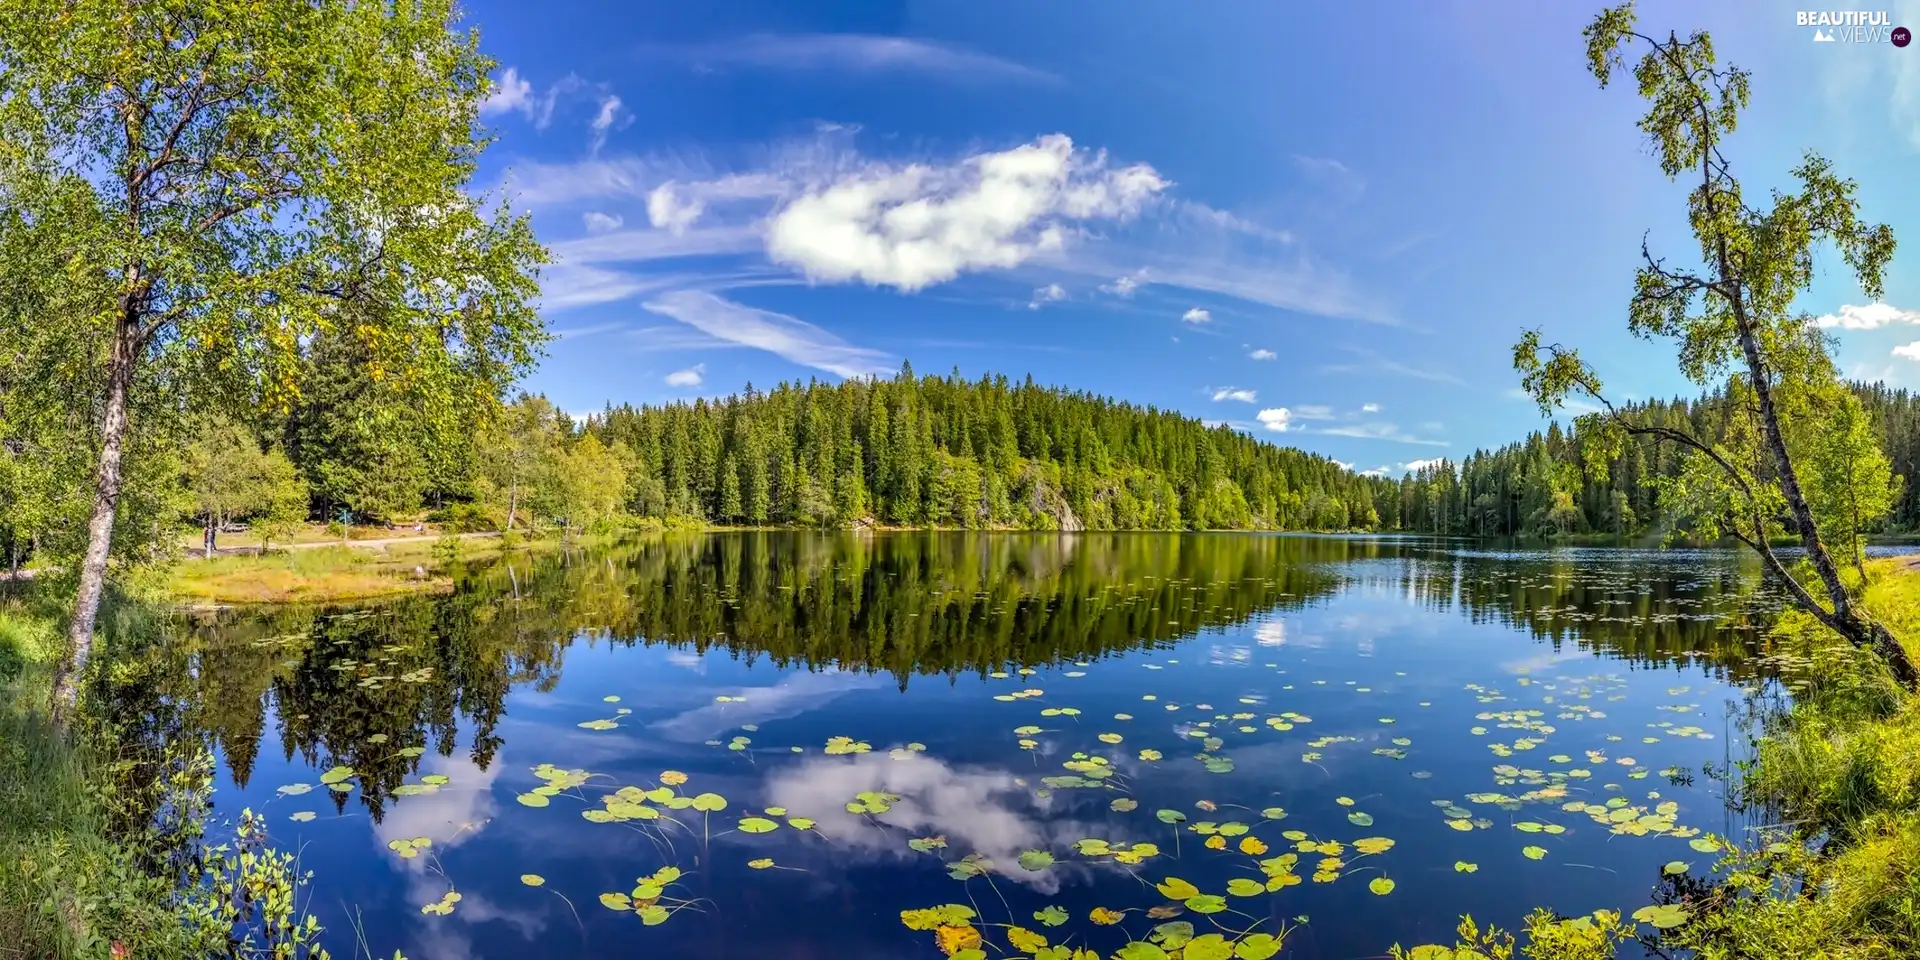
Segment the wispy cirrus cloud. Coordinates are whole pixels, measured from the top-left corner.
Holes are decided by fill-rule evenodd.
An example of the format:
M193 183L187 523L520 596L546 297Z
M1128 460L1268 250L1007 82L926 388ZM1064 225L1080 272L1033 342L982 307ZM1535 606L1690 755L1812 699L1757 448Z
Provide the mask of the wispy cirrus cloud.
M1056 75L1003 58L938 41L886 35L838 33L834 34L755 34L720 42L660 51L670 56L678 56L701 68L745 67L771 70L864 73L918 73L961 83L1012 82L1055 85L1061 81Z
M1410 444L1445 447L1450 445L1447 441L1423 438L1409 434L1393 423L1381 421L1363 421L1339 424L1314 431L1325 435L1388 441Z
M1232 401L1252 403L1257 401L1256 391L1251 389L1228 387L1223 387L1213 390L1212 397L1213 402Z
M1415 366L1389 358L1371 350L1351 346L1349 351L1363 358L1363 362L1324 365L1321 369L1324 373L1387 375L1463 386L1467 383L1458 376L1447 371Z
M819 327L789 315L753 308L701 290L679 290L665 293L642 304L648 311L672 318L714 338L770 352L794 363L850 378L883 374L893 367L892 359L882 352L853 345Z
M578 211L589 232L550 244L557 264L546 274L545 308L557 310L650 295L666 287L669 272L687 289L718 291L741 282L867 285L911 294L970 275L1044 273L1029 304L1043 307L1072 286L1124 298L1150 287L1192 291L1303 314L1398 325L1394 312L1292 235L1170 194L1176 186L1148 163L1115 163L1104 151L1082 147L1064 134L1048 134L1023 144L947 157L868 158L853 148L852 128L825 126L812 138L755 150L733 165L698 152L517 165L503 183L516 206ZM1204 325L1214 312L1194 307L1182 316L1191 325ZM1273 359L1273 351L1253 350L1252 359Z

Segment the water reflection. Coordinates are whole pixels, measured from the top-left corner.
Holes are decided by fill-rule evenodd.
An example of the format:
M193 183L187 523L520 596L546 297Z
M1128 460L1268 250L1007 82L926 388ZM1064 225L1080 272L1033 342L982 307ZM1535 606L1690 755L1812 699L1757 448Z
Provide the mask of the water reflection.
M248 785L262 738L278 736L280 753L315 768L352 767L357 791L333 797L339 809L358 799L378 821L396 790L458 757L464 771L491 771L510 691L554 689L570 649L606 645L669 646L668 662L701 671L714 650L747 664L805 668L770 685L737 691L745 704L698 706L650 725L660 739L697 744L743 723L778 720L889 678L903 690L915 677L948 677L1084 662L1139 649L1164 649L1187 637L1246 626L1259 648L1314 649L1333 642L1371 656L1376 640L1418 621L1415 610L1458 611L1474 622L1516 626L1549 643L1645 665L1698 662L1731 679L1747 675L1771 598L1755 588L1751 570L1724 554L1581 550L1498 555L1428 539L1207 535L848 535L751 533L659 538L592 552L505 561L470 571L454 592L346 612L303 609L199 614L177 625L170 690L190 705L194 724L213 738L238 786ZM1290 624L1284 614L1322 601L1338 592L1403 599L1402 614L1347 615L1323 636ZM1226 662L1249 660L1246 645L1217 646L1209 655Z
M1089 945L1146 935L1135 921L1159 896L1133 876L1180 875L1215 893L1267 855L1299 851L1301 883L1241 906L1277 921L1313 914L1283 957L1377 956L1391 940L1440 937L1462 911L1512 922L1515 882L1574 911L1625 904L1720 816L1718 798L1665 773L1727 757L1719 702L1746 677L1772 598L1736 554L1623 551L1492 551L1435 539L1259 535L752 534L671 537L473 568L448 592L354 610L229 611L175 618L135 711L158 736L207 736L227 766L222 803L263 808L318 873L330 927L420 956L904 957L930 955L926 934L901 927L898 910L975 898L1001 924L1065 908ZM684 896L703 905L656 928L594 902L668 863L687 868ZM596 821L619 788L651 792L670 782L728 799L721 811L669 810L656 820ZM1328 842L1394 839L1391 854L1351 858L1352 880L1315 882ZM1614 822L1566 802L1619 799L1645 829L1624 840ZM1082 852L1081 840L1160 847L1141 867ZM580 789L535 795L557 768L583 770ZM1120 927L1086 928L1093 907L1134 910ZM842 735L870 742L871 752L829 756L821 746ZM894 798L880 817L847 810L863 793ZM456 886L464 898L449 917L420 912ZM425 836L432 854L406 859L388 845ZM1193 829L1211 820L1243 823L1232 838ZM739 829L760 814L783 822L767 833ZM1455 874L1463 860L1486 865L1479 882ZM1381 875L1398 883L1389 901L1368 886ZM951 871L965 857L980 871L972 883ZM1039 870L1020 861L1041 851L1055 859Z

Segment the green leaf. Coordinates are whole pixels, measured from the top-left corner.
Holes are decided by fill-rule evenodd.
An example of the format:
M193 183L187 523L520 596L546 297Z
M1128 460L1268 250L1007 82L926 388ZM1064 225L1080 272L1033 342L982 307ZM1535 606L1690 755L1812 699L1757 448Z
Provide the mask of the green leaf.
M1182 901L1199 895L1200 891L1197 887L1185 880L1174 877L1169 877L1155 887L1159 892L1170 900Z
M1385 896L1389 894L1395 889L1396 883L1391 878L1379 877L1372 880L1369 884L1369 890L1376 895Z
M1046 869L1055 863L1052 853L1041 850L1026 850L1018 855L1017 862L1023 869L1034 872Z
M778 828L778 824L772 820L756 817L749 817L741 820L738 828L742 833L756 834L770 832Z
M691 805L694 810L705 812L715 812L726 809L727 801L724 797L714 793L702 793L692 798Z
M1233 955L1234 946L1219 933L1209 933L1194 938L1185 947L1182 954L1183 960L1229 960Z
M1115 951L1114 960L1168 960L1168 956L1164 950L1154 944L1143 941L1134 941Z
M1181 811L1172 809L1159 809L1154 816L1162 822L1169 824L1174 824L1186 821L1187 819L1186 815Z
M1226 901L1222 896L1204 894L1187 899L1184 903L1187 909L1200 914L1208 914L1220 912L1228 908Z
M1065 909L1057 905L1050 905L1044 909L1033 914L1034 919L1050 927L1060 926L1068 921L1069 915Z
M545 885L545 879L539 875L530 873L521 875L520 879L524 885L532 887L539 887Z
M1641 907L1631 915L1635 921L1649 924L1660 930L1673 928L1685 923L1691 916L1690 911L1685 906L1678 904Z
M1543 848L1538 846L1528 846L1523 848L1522 853L1530 859L1537 860L1543 859L1548 852Z
M341 765L331 768L320 775L319 780L321 784L331 786L344 781L353 776L355 772L353 767Z
M1257 896L1265 893L1265 886L1262 882L1242 877L1230 879L1227 886L1228 895L1243 897Z
M1280 939L1266 933L1254 933L1248 935L1235 944L1233 956L1241 960L1267 960L1279 952L1283 943Z

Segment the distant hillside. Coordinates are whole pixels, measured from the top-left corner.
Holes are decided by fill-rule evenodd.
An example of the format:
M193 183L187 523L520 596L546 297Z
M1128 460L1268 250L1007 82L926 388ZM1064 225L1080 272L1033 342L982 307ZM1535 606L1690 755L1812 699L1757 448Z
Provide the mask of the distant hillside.
M845 524L870 519L885 524L1044 529L1384 529L1400 525L1394 482L1354 474L1328 458L1256 440L1225 426L1212 427L1176 413L1006 378L917 377L907 365L893 379L781 385L772 390L663 406L616 406L592 417L587 430L632 452L638 475L629 478L635 512L650 515L690 515L721 523Z

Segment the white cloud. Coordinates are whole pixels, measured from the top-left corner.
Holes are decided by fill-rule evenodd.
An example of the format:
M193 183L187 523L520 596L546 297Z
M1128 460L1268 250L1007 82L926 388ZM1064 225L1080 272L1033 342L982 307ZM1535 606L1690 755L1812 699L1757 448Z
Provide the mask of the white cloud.
M1067 293L1063 287L1056 283L1051 283L1043 287L1037 288L1027 306L1029 310L1037 310L1047 303L1057 302L1067 299Z
M1334 420L1335 414L1332 407L1324 405L1299 405L1291 408L1293 417L1300 420Z
M1039 252L1060 250L1079 222L1129 220L1170 184L1145 164L1109 170L1104 154L1075 149L1068 136L1056 133L1012 149L974 156L947 168L916 164L896 168L880 165L841 178L792 201L775 215L769 227L768 252L773 261L797 268L814 280L890 286L908 293L979 269L1016 267Z
M677 235L683 234L697 220L704 210L704 201L696 196L681 196L674 182L669 181L658 186L647 194L646 204L650 225Z
M1351 202L1358 199L1364 192L1366 182L1360 175L1336 159L1294 155L1292 159L1296 167L1311 184L1330 199L1341 202Z
M700 290L675 290L642 304L648 310L676 320L718 339L771 352L794 363L850 378L881 374L892 368L888 357L881 352L851 345L825 330L788 315L752 308Z
M1274 360L1278 356L1275 352L1269 349L1262 348L1254 350L1248 354L1249 358L1254 360L1261 361Z
M1368 363L1324 365L1321 369L1325 373L1376 375L1384 373L1415 379L1465 386L1465 381L1450 372L1415 367L1405 363L1387 358L1369 350L1352 347L1352 352L1367 358Z
M515 68L508 66L479 107L480 115L486 115L518 111L530 117L534 106L531 84L519 75Z
M997 57L935 42L901 37L850 34L775 35L761 34L679 52L702 65L727 64L771 69L858 72L916 72L947 77L962 82L978 82L995 79L1037 83L1059 82L1052 74Z
M679 388L688 388L699 387L703 383L705 367L704 363L697 363L692 367L672 372L664 379L668 386Z
M546 129L561 98L603 86L589 83L576 75L570 74L550 86L543 94L534 95L531 83L510 66L501 76L495 87L481 103L479 109L482 115L517 112L533 123L536 129Z
M622 117L622 100L617 96L609 94L600 99L598 111L591 123L592 136L590 151L596 154L604 144L607 134Z
M1188 308L1181 318L1184 322L1195 324L1202 324L1212 321L1210 311L1198 307Z
M1285 432L1291 427L1292 413L1286 408L1270 408L1259 411L1257 419L1265 429L1276 432Z
M1369 402L1362 405L1360 410L1364 413L1375 413L1380 411L1381 407L1378 403L1373 403Z
M590 159L568 164L517 163L502 184L517 206L540 209L592 201L642 200L655 231L619 231L582 239L593 244L596 263L724 254L757 261L750 266L830 282L859 282L911 291L973 272L1030 264L1056 270L1053 279L1072 290L1074 277L1110 296L1131 297L1149 284L1232 298L1304 314L1397 325L1392 309L1357 288L1345 272L1316 258L1299 239L1191 201L1164 198L1171 187L1150 165L1116 166L1100 151L1078 149L1060 133L1012 149L957 157L902 156L878 162L854 150L855 128L822 126L813 137L734 149L728 158L698 152Z
M1838 328L1848 330L1860 330L1873 329L1898 323L1905 324L1920 324L1920 310L1902 309L1883 302L1865 305L1843 305L1836 314L1824 314L1815 319L1816 325L1822 328Z
M1920 360L1920 341L1915 341L1904 345L1894 347L1891 352L1893 356L1901 357L1914 360Z
M624 223L624 219L618 215L612 215L596 211L588 211L582 215L583 224L588 233L593 234L607 233L619 229Z
M1344 470L1352 471L1354 464L1336 459L1331 461L1334 464Z
M1217 402L1231 400L1249 403L1256 403L1256 391L1249 389L1224 387L1216 390L1212 395L1213 401Z
M1446 462L1441 458L1433 458L1431 459L1422 459L1411 461L1405 464L1405 470L1415 472L1427 469L1437 467Z
M1100 285L1099 290L1123 298L1131 298L1144 281L1146 271L1142 270L1134 274L1124 275L1115 279L1109 284Z
M1405 433L1395 424L1384 422L1353 422L1325 428L1316 432L1327 435L1390 441L1418 445L1437 446L1449 446L1446 441L1419 438Z
M1367 470L1359 471L1359 475L1371 477L1384 477L1388 475L1391 470L1391 465L1383 465Z

